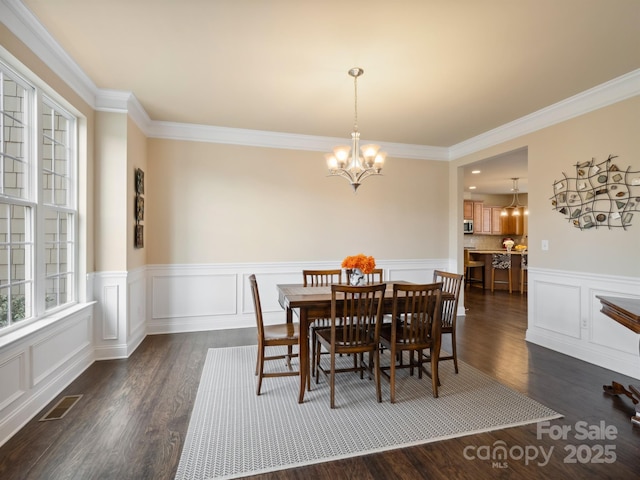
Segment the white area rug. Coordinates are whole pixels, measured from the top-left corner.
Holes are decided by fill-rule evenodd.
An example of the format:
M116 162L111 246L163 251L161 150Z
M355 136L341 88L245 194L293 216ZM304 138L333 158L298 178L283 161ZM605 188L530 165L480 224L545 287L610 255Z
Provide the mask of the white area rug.
M377 403L374 380L362 379L352 372L336 375L336 410L329 409L329 382L321 375L319 384L312 383L312 391L306 392L304 404L297 404L299 377L264 378L260 397L255 394L255 368L256 346L209 349L191 417L188 431L175 480L235 478L446 439L562 417L558 413L503 385L469 365L460 363L459 374L454 374L452 361L440 362L439 398L433 398L430 378L410 377L406 368L397 375L396 404L390 404L388 382L382 379L383 403Z

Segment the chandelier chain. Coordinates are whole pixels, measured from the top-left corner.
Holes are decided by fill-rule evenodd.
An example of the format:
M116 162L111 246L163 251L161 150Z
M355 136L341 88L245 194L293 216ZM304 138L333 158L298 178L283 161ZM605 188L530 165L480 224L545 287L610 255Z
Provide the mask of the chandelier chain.
M358 133L358 101L357 92L358 94L357 85L357 81L358 77L356 75L354 78L354 131Z

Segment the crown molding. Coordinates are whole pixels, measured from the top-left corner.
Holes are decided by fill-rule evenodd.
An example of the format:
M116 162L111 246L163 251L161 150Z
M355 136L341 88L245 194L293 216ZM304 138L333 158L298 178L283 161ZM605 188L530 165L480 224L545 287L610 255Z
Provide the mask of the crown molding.
M93 82L44 27L29 9L19 0L0 0L0 20L7 28L42 60L51 70L59 76L91 107L95 107L95 99L98 89Z
M450 159L454 160L461 157L504 142L542 129L635 96L640 95L640 68L559 102L477 136L452 146L449 149Z
M132 92L99 89L20 0L0 0L0 21L18 38L23 42L88 104L97 111L127 113L147 137L219 143L250 146L327 152L335 145L344 142L343 138L324 137L305 135L157 121L152 120ZM640 69L638 69L531 114L449 147L392 143L379 141L390 156L405 158L449 161L470 154L640 94Z
M337 145L345 142L344 138L316 136L243 129L179 123L151 121L146 132L149 137L189 141L194 141L260 147L325 152L331 151ZM371 142L384 145L384 149L389 156L402 158L440 160L448 160L448 149L444 147L432 147L428 146L385 142L372 140Z

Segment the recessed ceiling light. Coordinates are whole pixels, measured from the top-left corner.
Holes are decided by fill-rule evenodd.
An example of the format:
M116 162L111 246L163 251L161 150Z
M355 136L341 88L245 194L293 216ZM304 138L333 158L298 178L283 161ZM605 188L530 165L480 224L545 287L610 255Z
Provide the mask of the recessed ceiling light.
M470 186L469 189L472 190L476 189L476 186Z
M478 174L482 172L479 170L474 170L470 173L474 174Z

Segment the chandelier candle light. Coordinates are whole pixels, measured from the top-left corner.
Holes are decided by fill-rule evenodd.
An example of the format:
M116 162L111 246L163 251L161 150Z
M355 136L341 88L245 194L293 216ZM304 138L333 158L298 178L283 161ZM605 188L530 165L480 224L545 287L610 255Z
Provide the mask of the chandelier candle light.
M364 179L372 175L381 175L381 171L386 157L386 152L379 152L380 146L373 144L359 145L360 135L358 128L357 93L357 79L364 73L363 69L355 67L349 70L348 74L354 78L355 103L354 128L351 134L351 146L347 145L342 145L334 147L333 152L325 155L330 176L340 176L348 180L353 188L355 193Z

